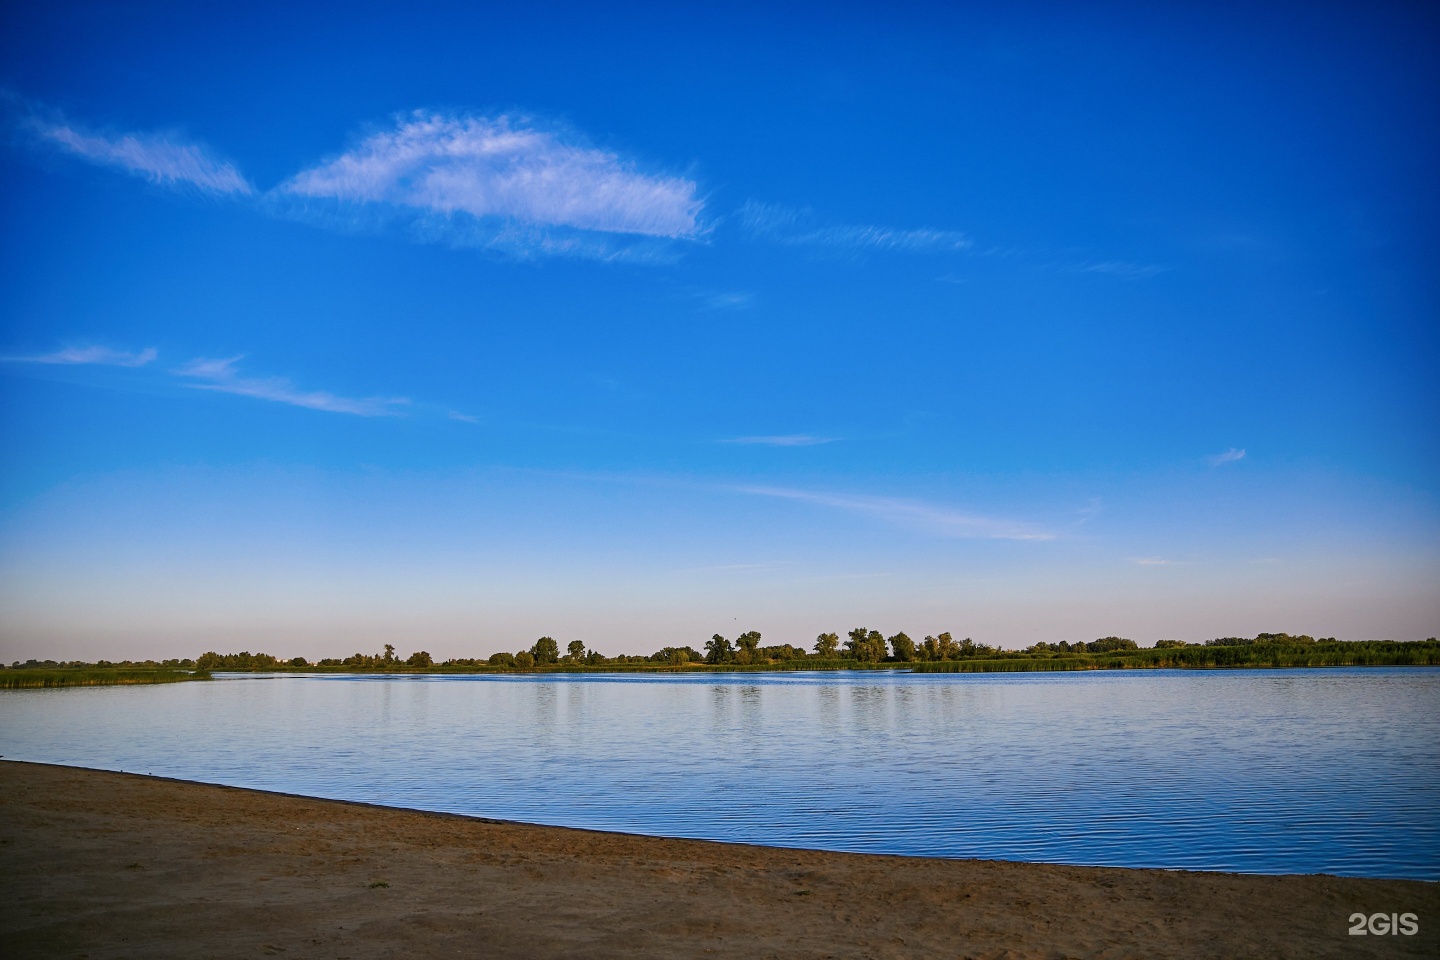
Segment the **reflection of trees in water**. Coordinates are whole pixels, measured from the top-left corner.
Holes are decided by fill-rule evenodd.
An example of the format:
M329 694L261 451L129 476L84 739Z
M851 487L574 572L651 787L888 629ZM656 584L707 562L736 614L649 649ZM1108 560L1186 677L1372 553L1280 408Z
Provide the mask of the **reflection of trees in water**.
M832 684L818 684L809 688L813 693L817 708L816 713L819 719L821 730L833 730L839 726L841 715L841 696L840 689Z
M535 743L548 744L559 728L559 705L555 682L540 681L520 683L530 695L529 700L531 707L531 738Z
M747 739L751 739L761 733L766 724L762 694L762 688L758 685L746 685L739 688L740 726Z
M576 725L585 722L587 698L589 684L577 681L568 681L563 684L566 690L565 699L565 721L572 730L580 730Z
M405 698L405 711L407 715L407 722L428 725L430 714L431 696L435 684L422 680L399 683L385 683L385 687L395 687Z
M732 688L729 684L713 684L710 688L710 716L712 731L717 738L723 738L734 728L733 717L735 705Z
M890 691L888 687L870 684L851 686L848 691L848 703L852 732L861 739L868 739L868 736L884 729L887 733L892 722L888 708L890 699Z
M382 680L377 685L380 689L380 704L377 712L381 725L387 726L392 722L394 706L393 701L393 692L396 684Z

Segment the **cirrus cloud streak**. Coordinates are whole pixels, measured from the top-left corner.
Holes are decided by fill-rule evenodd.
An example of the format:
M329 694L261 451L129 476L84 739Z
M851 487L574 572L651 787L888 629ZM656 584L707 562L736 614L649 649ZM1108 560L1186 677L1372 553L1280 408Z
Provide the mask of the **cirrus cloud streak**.
M8 362L65 365L93 365L127 367L142 367L154 361L159 355L154 347L138 351L122 351L103 346L91 345L63 348L48 354L28 356L15 356L2 358Z
M947 537L1041 541L1054 540L1056 535L1024 523L969 514L917 501L879 496L841 494L768 486L742 486L734 488L737 493L790 500L839 510L872 518L934 535Z
M242 356L221 359L197 359L174 371L177 376L193 381L186 385L194 388L238 395L322 411L370 417L399 415L412 402L405 398L346 398L323 391L304 391L297 389L288 379L247 377L239 374L235 367Z
M796 447L820 445L835 442L838 438L817 436L805 434L793 434L789 435L753 436L744 436L720 440L721 443L743 445L759 445L781 447Z
M905 229L868 225L821 225L815 223L811 212L750 200L738 211L741 225L752 237L786 245L829 248L857 253L869 251L926 252L952 252L968 250L974 245L969 238L957 231L926 228Z
M699 216L703 205L696 195L696 183L685 178L641 173L633 163L522 118L466 116L417 111L399 120L394 129L374 133L340 156L301 172L276 189L282 195L360 205L381 205L449 218L458 214L539 226L670 239L695 238L701 231Z
M192 188L215 195L251 195L255 190L233 164L216 156L209 148L186 140L177 134L151 133L107 134L88 130L57 115L51 120L31 114L22 125L41 142L96 165L116 168L163 186Z

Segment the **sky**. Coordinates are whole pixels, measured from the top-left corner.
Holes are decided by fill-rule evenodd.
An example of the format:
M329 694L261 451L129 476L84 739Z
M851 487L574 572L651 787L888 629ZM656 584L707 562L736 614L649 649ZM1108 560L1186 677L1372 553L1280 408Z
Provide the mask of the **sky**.
M395 647L458 658L526 648L541 634L632 655L749 630L799 646L855 626L1010 646L1121 635L1147 644L1281 631L1350 639L1419 639L1440 633L1440 397L1436 385L1440 276L1440 12L1421 4L313 4L55 3L0 6L0 660L177 657L242 649L316 658Z

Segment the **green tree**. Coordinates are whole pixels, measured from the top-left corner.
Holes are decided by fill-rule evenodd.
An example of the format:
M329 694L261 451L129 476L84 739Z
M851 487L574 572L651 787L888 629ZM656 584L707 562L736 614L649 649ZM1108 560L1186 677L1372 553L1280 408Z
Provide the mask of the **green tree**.
M558 645L554 639L547 636L538 639L529 652L537 665L551 664L557 662L559 658Z
M384 644L384 651L382 659L384 663L388 664L396 662L395 647L391 644Z
M1310 635L1290 635L1286 633L1260 633L1255 639L1255 643L1295 645L1293 644L1312 644L1316 641Z
M831 632L818 635L814 647L815 652L818 657L825 659L832 659L836 657L839 644L838 634Z
M705 659L700 653L687 645L683 647L677 647L667 646L653 654L648 658L651 662L666 663L673 665L682 665L689 662L696 662Z
M522 669L528 669L533 668L536 664L536 658L531 652L525 651L520 651L514 655L513 660L515 667Z
M411 654L406 660L406 664L413 667L429 667L433 665L433 660L431 655L427 652L422 650Z
M891 637L888 641L895 660L901 662L911 662L917 659L916 643L902 631Z
M870 630L866 638L866 661L877 663L885 660L887 656L887 645L883 634L876 630Z
M732 662L734 658L734 652L729 640L717 633L705 645L707 663L715 664Z
M516 665L516 659L515 655L507 652L498 652L489 657L487 661L490 665L507 668L514 668Z
M1246 638L1232 637L1226 637L1224 638L1217 638L1206 642L1205 646L1231 646L1248 645L1254 642Z
M579 663L583 662L586 652L585 644L581 641L577 640L572 640L567 645L567 650L566 661L573 663Z
M847 656L862 662L880 662L886 658L886 641L881 632L860 627L849 631L847 643Z
M802 660L806 658L806 654L804 650L787 643L781 645L762 647L757 651L761 660L789 661L796 660Z
M862 627L857 627L848 632L845 644L845 656L850 659L863 659L862 654L868 634L868 628Z
M759 632L750 631L740 635L735 642L738 649L736 656L736 662L743 664L751 664L758 661L757 649L762 636Z
M1085 645L1087 650L1092 653L1098 653L1138 649L1138 645L1135 641L1113 636L1098 639Z
M958 659L960 649L949 632L943 632L937 637L927 635L918 648L917 655L921 660L936 661Z
M941 660L950 660L959 659L968 652L967 648L972 644L968 637L961 643L957 643L948 631L940 634L937 639Z

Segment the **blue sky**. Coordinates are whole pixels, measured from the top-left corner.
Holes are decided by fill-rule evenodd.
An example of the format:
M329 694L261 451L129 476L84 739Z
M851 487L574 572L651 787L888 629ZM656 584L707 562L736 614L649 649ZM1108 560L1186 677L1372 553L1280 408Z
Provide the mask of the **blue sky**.
M56 3L5 7L0 24L0 156L0 658L192 655L210 647L335 656L388 643L459 657L527 646L544 633L619 654L758 628L768 641L801 643L858 625L919 636L944 630L1007 646L1118 633L1145 642L1285 630L1346 638L1423 638L1440 630L1436 353L1440 19L1416 5L903 5L335 6Z

